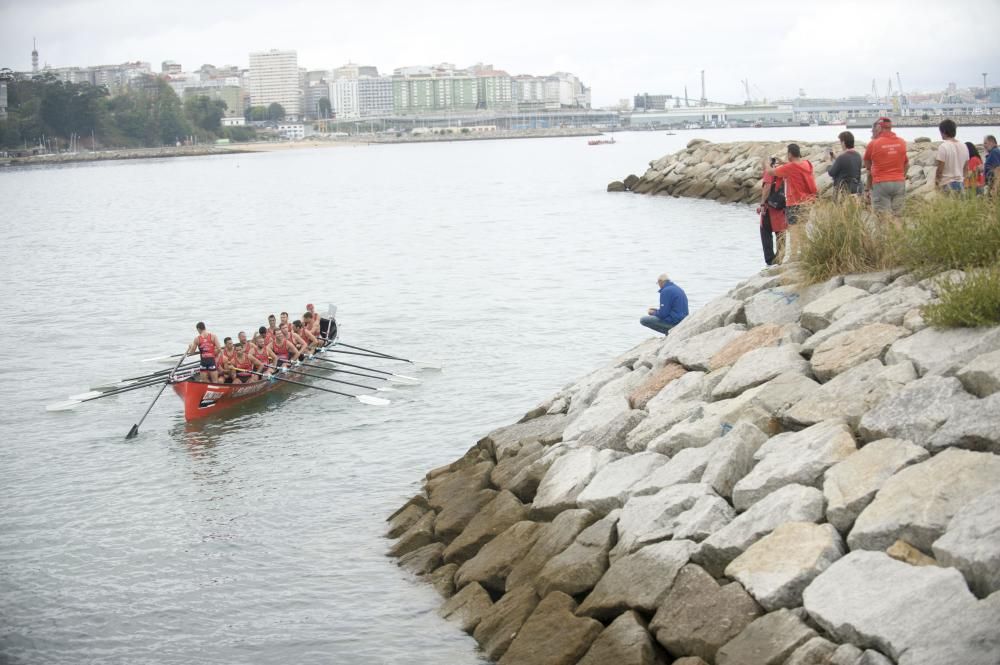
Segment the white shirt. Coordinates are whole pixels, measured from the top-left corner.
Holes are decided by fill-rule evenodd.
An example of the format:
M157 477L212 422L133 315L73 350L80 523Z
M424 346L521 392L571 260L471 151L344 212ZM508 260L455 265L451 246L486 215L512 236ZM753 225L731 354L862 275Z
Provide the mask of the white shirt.
M968 149L965 144L954 139L946 139L938 146L936 161L944 163L940 185L947 185L954 182L962 183L964 179L964 168L969 159Z

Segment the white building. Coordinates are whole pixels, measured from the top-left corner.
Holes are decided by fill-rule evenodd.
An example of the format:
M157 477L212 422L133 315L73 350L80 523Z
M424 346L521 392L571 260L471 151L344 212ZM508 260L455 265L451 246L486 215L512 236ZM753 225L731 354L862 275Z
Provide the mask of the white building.
M246 126L246 120L244 116L236 116L232 117L225 117L221 118L221 124L223 127Z
M305 138L305 125L298 123L284 123L277 126L277 132L284 138L291 140L300 140Z
M358 107L361 117L377 117L391 115L393 111L393 85L391 77L363 77L359 79L357 92L358 100Z
M299 119L303 112L301 95L300 74L297 62L297 52L293 50L279 50L273 49L268 51L251 52L249 56L250 67L249 74L249 95L253 106L268 106L275 102L282 106L288 119Z
M333 112L337 119L355 119L360 117L359 92L359 79L342 78L334 81L330 84L330 99Z

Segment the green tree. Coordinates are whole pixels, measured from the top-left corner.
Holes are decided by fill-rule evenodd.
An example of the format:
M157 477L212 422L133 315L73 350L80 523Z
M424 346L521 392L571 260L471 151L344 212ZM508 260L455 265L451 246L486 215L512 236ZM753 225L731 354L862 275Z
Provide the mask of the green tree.
M260 122L268 120L268 107L264 106L252 106L246 110L245 115L247 121L250 122L256 121Z
M330 100L326 97L321 97L318 102L318 108L320 117L324 118L328 118L332 116L332 105Z
M285 119L285 109L278 103L273 101L267 108L267 112L268 120L273 121L281 121Z
M213 134L218 134L221 130L221 119L225 113L227 106L223 100L217 99L212 99L207 96L201 95L184 100L184 113L194 126Z

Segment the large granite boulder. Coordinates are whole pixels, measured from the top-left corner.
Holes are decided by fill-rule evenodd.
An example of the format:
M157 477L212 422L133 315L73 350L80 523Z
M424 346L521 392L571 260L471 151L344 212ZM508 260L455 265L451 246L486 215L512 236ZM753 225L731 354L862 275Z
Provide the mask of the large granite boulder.
M454 576L458 568L458 564L446 564L425 575L425 579L443 598L448 598L455 594Z
M424 575L431 572L440 566L442 562L442 554L445 547L442 543L432 543L412 551L402 556L397 563L402 568L416 575Z
M498 462L491 472L490 481L493 486L502 489L508 489L516 476L526 467L543 456L547 451L551 450L537 441L523 445L515 455L509 456Z
M674 457L686 449L703 447L727 432L730 425L719 412L719 408L713 405L707 405L694 411L687 418L679 422L665 432L648 443L645 449Z
M872 359L838 375L807 394L782 414L782 419L793 426L809 426L830 418L842 418L853 428L857 428L862 417L877 404L917 378L915 370L908 364L900 364L886 367L878 359Z
M782 275L770 269L766 269L760 273L754 275L738 284L729 291L726 295L731 298L744 301L758 293L766 289L779 286L782 281Z
M775 346L785 343L802 343L809 334L794 324L768 324L758 326L740 335L720 349L709 360L708 371L714 371L727 366L733 365L737 360L748 352L759 348Z
M956 377L960 380L967 391L979 397L987 397L1000 391L1000 350L979 355L957 371Z
M828 521L842 533L848 533L856 518L872 500L888 479L903 468L926 460L929 456L926 450L907 441L898 439L882 439L866 445L857 452L828 469L824 476L823 491L827 502L826 515Z
M386 534L387 538L394 539L400 537L423 517L428 511L430 507L417 505L408 502L402 509L398 511L387 520L389 525Z
M886 481L872 502L857 518L847 540L851 549L884 550L898 539L905 540L924 552L930 552L934 541L944 533L950 521L962 507L1000 484L1000 456L957 449L949 449L925 461L902 469Z
M628 498L632 487L669 462L669 457L653 452L643 452L621 458L610 463L595 474L587 486L577 497L577 505L596 513L602 515L622 506Z
M773 492L738 516L727 525L707 538L692 555L692 559L715 575L722 575L727 565L750 546L785 522L818 522L823 519L824 501L822 493L816 488L799 485L788 485Z
M782 346L760 348L749 352L739 358L723 379L712 392L712 399L723 399L735 396L748 389L766 382L786 372L805 374L809 373L809 364L800 355L801 346L797 344L780 345Z
M502 485L498 485L501 489L508 490L524 503L530 503L534 500L540 483L556 460L574 448L565 444L546 448L539 456L530 455L530 459L525 459L522 467L507 481Z
M544 597L553 592L558 591L573 596L589 591L596 585L609 566L609 552L616 542L616 531L615 526L618 520L618 510L612 513L581 531L573 543L546 563L538 574L533 583L539 594Z
M810 362L813 373L819 380L825 382L842 373L868 360L881 358L889 347L895 342L910 334L906 328L883 323L874 323L857 329L842 332L827 339L816 347L811 357Z
M676 517L672 525L674 539L681 539L700 542L725 526L736 517L736 512L725 499L710 494L706 494L698 499L693 506Z
M438 614L447 620L457 623L462 630L471 634L479 624L485 614L489 611L493 604L489 594L479 585L474 583L468 585L445 602L438 610Z
M1000 648L1000 597L979 601L970 593L960 573L954 569L931 566L915 567L895 560L880 552L855 551L840 559L813 581L804 592L804 605L811 618L837 640L875 649L887 655L901 665L938 665L942 663L960 663L964 665L995 665Z
M644 410L648 402L663 390L667 385L683 376L687 371L682 365L675 363L668 363L660 367L652 369L647 375L645 379L628 394L627 400L631 408Z
M699 657L709 663L714 663L717 650L731 640L762 613L761 609L739 583L734 582L720 587L713 577L697 565L689 564L682 568L649 627L660 644L675 658L690 656Z
M620 413L606 423L593 428L580 435L579 440L580 446L589 446L599 449L607 449L627 452L626 440L627 434L635 428L647 415L647 411L637 410L628 410Z
M775 530L752 545L725 568L725 575L740 582L765 610L772 611L781 608L794 608L801 605L803 591L813 579L845 553L846 548L837 531L829 524L822 525L806 522L788 522L778 526Z
M460 588L471 582L477 582L488 590L501 593L505 590L505 581L514 566L526 555L533 545L541 527L537 522L522 521L516 523L492 540L487 543L470 559L461 565L455 577L456 586Z
M836 644L822 637L817 636L811 638L801 645L789 656L783 665L835 665L832 660L837 648ZM853 661L846 665L861 665Z
M701 400L706 396L704 384L706 372L691 371L671 382L646 403L646 409L653 418L661 412L668 409L673 405L679 402L695 400Z
M984 328L926 328L907 338L894 343L886 355L886 363L908 361L913 364L921 375L954 375L965 365L982 354L1000 350L1000 327Z
M433 531L435 515L434 511L428 511L404 533L394 545L390 547L388 554L393 557L399 557L436 542Z
M528 507L523 504L509 491L502 491L475 516L466 527L448 546L444 551L443 558L446 563L462 563L471 558L488 542L514 524L527 518Z
M616 390L614 394L610 394L597 400L589 407L572 420L564 431L565 441L576 441L585 433L600 427L613 420L618 416L631 410L624 394L619 394Z
M803 307L800 322L803 327L812 332L816 332L830 325L836 312L844 305L869 295L867 291L855 287L844 285L814 300Z
M736 321L739 316L743 311L744 305L742 301L724 296L713 300L693 312L674 328L670 332L669 338L671 342L678 342Z
M928 376L912 382L879 403L862 417L859 424L859 433L865 441L871 441L883 438L902 438L925 447L933 434L962 404L976 401L974 397L964 391L960 382L952 377Z
M639 481L632 488L632 494L638 496L655 493L665 488L678 484L696 482L701 478L707 463L716 448L712 444L702 447L686 448L675 452L674 456L667 462Z
M479 443L492 453L494 458L498 461L515 454L525 445L532 442L536 442L547 445L561 441L563 431L568 423L568 417L562 413L553 415L546 415L526 421L502 427L491 432L483 439Z
M965 401L956 408L954 412L927 442L927 448L933 453L952 447L992 453L1000 455L1000 393L979 400Z
M581 615L589 616L604 621L608 621L630 609L637 610L650 614L657 610L681 568L688 563L690 554L695 546L691 541L675 540L649 545L631 554L618 558L610 567L576 612Z
M708 485L696 483L691 484L685 483L668 487L653 495L641 496L632 496L621 511L617 526L618 539L612 559L635 551L645 545L670 538L673 534L679 517L694 506L701 497L712 495L712 490Z
M673 346L671 350L664 359L668 362L675 362L680 364L688 370L708 371L712 357L724 347L741 337L745 333L746 327L741 324L733 324L727 326L710 330L691 337Z
M656 412L652 412L626 436L626 447L631 451L636 452L646 450L649 444L679 423L700 413L707 404L699 399L674 402ZM670 390L669 385L664 391ZM684 380L680 379L677 383Z
M722 437L711 444L711 455L708 459L700 482L710 485L719 496L731 498L733 486L750 472L756 463L754 455L769 437L750 423L740 422Z
M544 597L524 624L500 660L500 665L574 665L584 656L603 629L602 623L592 619L575 616L576 602L570 597L560 592L554 592Z
M798 287L794 286L776 286L759 292L748 299L745 304L745 315L747 323L750 328L766 324L779 324L796 322L801 315L803 306Z
M662 665L657 649L648 631L646 621L634 611L628 611L616 618L600 635L577 665Z
M849 426L838 420L827 420L799 432L783 433L771 438L758 449L754 456L759 461L749 473L734 486L732 493L733 505L738 510L745 510L775 490L793 484L812 486L820 484L824 472L833 465L847 458L858 450Z
M838 333L863 327L875 323L885 323L893 325L902 325L903 318L908 311L922 306L928 303L932 297L930 293L918 287L913 286L901 288L889 288L877 294L858 299L844 304L835 312L833 320L828 326L818 331L803 343L803 350L809 354L823 342Z
M447 504L436 517L434 524L434 534L437 539L445 542L449 542L462 532L475 515L494 499L498 492L492 489L483 489L470 496L464 501L458 501Z
M523 584L530 584L548 561L571 545L582 531L593 523L597 517L588 510L567 510L556 516L552 521L542 526L530 550L516 563L506 579L506 590L509 591Z
M523 585L506 594L484 613L473 635L487 657L494 661L502 657L525 622L536 608L540 600L531 585Z
M747 626L734 638L719 649L716 655L716 665L783 665L796 649L819 635L802 621L797 614L784 608L759 617Z
M532 514L542 518L550 518L562 511L576 506L577 497L601 468L623 455L613 450L601 450L588 446L581 446L566 453L553 462L540 483L532 505Z
M1000 590L1000 509L1000 488L993 488L961 507L949 523L944 534L933 543L933 552L941 564L959 569L967 579L970 587L977 596L984 597Z
M480 490L488 488L490 475L494 465L490 462L486 461L450 473L444 474L427 482L427 488L429 493L428 502L433 509L439 511L452 504L466 502L476 495Z

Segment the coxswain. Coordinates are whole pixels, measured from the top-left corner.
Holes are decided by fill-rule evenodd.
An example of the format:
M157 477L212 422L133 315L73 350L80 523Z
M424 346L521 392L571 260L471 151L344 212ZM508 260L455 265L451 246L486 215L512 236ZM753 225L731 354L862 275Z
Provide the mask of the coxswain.
M318 338L320 335L320 316L315 311L314 307L311 303L306 305L306 311L303 315L302 318L304 324L314 336Z
M218 382L218 376L216 358L217 351L221 346L216 335L207 331L204 322L198 322L195 327L199 334L188 347L186 354L191 355L197 350L200 355L200 377L202 381Z
M231 364L233 371L233 383L247 383L254 379L254 374L250 371L254 369L254 362L248 355L243 345L235 346L235 357Z
M236 349L233 343L232 338L227 336L223 341L224 346L218 355L217 362L217 370L220 374L223 381L232 382L235 375L235 370L233 366L236 356Z
M326 341L335 338L337 329L336 323L332 316L329 318L322 318L315 310L314 305L310 303L306 305L307 312L311 314L315 322L316 330L315 334L317 338Z

